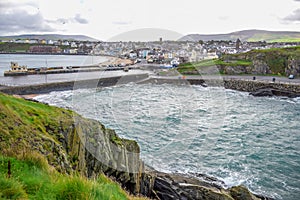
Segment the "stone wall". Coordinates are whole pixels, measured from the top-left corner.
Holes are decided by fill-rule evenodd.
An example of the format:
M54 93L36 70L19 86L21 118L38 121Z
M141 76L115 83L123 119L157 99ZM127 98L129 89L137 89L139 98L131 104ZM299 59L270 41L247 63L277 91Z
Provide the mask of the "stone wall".
M298 84L281 83L267 82L251 80L242 80L230 79L228 80L224 80L224 87L227 89L231 89L241 91L250 92L254 92L260 89L269 88L276 89L284 91L288 91L296 93L300 93L300 85Z
M148 77L148 74L138 74L140 75L135 75L119 76L115 77L103 78L87 80L72 81L66 82L60 82L43 84L33 85L18 86L0 87L0 92L2 92L8 94L16 94L20 95L33 94L39 94L48 93L54 91L62 91L78 89L92 89L97 87L101 87L112 86L119 84L124 84L137 81L142 80Z

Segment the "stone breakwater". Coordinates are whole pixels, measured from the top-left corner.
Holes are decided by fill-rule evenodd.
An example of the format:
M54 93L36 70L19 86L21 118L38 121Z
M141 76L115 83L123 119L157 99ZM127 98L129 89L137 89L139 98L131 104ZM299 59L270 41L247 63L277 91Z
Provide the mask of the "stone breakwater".
M133 82L140 84L145 84L149 83L154 84L166 84L189 85L197 85L217 87L223 87L229 89L240 91L247 92L255 96L275 96L300 97L300 84L295 83L275 82L255 80L218 78L205 78L205 79L193 77L192 78L168 77L151 77L147 74L140 74L138 75L117 76L113 77L96 79L85 80L64 82L60 82L44 84L33 85L19 86L0 86L0 92L11 94L23 95L34 94L39 94L48 93L54 91L61 91L79 89L91 89L95 88L111 86Z
M224 80L224 87L228 89L231 89L241 91L250 92L251 95L256 96L283 96L292 98L299 97L300 97L300 84L282 83L270 82L258 81L252 80L254 81L240 80Z
M237 91L254 92L260 90L260 89L269 88L296 93L300 93L300 84L282 83L271 82L250 80L235 79L231 79L229 80L224 80L224 87L228 89L239 90Z
M183 79L167 78L150 78L140 83L164 84L180 84L201 85L207 87L207 86L216 87L223 87L229 89L240 91L247 92L255 96L276 96L299 97L300 95L300 84L293 83L273 82L253 80L239 79L217 79L211 78L213 79L190 78Z

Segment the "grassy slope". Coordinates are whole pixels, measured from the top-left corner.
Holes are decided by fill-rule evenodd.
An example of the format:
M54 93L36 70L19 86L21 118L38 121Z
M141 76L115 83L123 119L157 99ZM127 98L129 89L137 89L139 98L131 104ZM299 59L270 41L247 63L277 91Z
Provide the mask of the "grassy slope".
M41 156L34 154L25 154L24 157L18 159L4 156L0 156L0 198L3 199L58 199L114 199L119 200L131 198L120 188L120 186L101 174L96 180L89 180L84 177L82 177L75 175L63 175L52 169L48 165L46 160ZM11 163L11 170L12 174L10 178L7 177L7 165L9 159Z
M1 51L10 52L27 52L29 50L30 46L30 44L24 44L8 43L0 43L0 53Z
M206 41L213 40L229 40L236 41L239 37L242 41L255 42L261 41L272 42L300 42L300 32L288 32L282 31L284 32L257 30L245 30L243 31L239 31L226 34L214 34L210 35L192 34L185 36L181 39L183 41L188 40L192 40L190 39L197 41L202 40Z
M215 66L249 66L253 63L251 61L247 60L235 60L230 62L226 62L222 60L218 59L211 59L207 60L204 60L199 62L193 63L188 63L180 65L179 66L177 69L177 70L179 73L188 75L189 74L196 74L197 70L197 69L206 67Z
M262 34L255 34L246 41L252 42L261 41L271 42L269 43L278 42L300 42L300 34L296 35L297 34L271 34L273 33L264 34L260 33Z
M60 121L72 120L72 112L64 109L61 109L42 104L37 103L24 100L23 99L15 98L6 95L0 94L0 111L1 109L0 118L0 135L3 139L8 145L12 145L18 136L24 139L18 144L19 146L24 145L23 147L26 147L28 141L35 138L37 139L42 134L47 137L51 137L47 131L47 127L55 128L60 126ZM4 149L3 145L6 145L1 143L0 148Z
M30 44L16 43L0 42L0 53L1 51L6 52L23 52L23 53L28 51L31 46L56 46L54 45L38 44ZM58 46L62 49L65 49L70 48L69 46L65 46L62 45Z
M0 199L4 198L9 199L102 199L140 199L138 198L129 196L115 183L111 181L103 175L100 175L97 180L87 180L86 178L74 175L69 176L58 173L54 168L48 164L44 156L28 149L31 141L35 143L39 143L38 138L53 138L47 131L47 127L52 127L51 130L63 125L60 123L62 120L68 124L67 120L73 120L73 115L72 111L67 110L8 96L0 93L0 186ZM7 163L9 159L12 163L12 176L9 180L7 177Z

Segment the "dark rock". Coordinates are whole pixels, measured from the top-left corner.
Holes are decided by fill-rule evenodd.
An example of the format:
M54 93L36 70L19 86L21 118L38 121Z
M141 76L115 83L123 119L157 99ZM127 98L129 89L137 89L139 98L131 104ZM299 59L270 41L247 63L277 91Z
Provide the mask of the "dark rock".
M285 67L285 71L286 75L289 75L300 76L300 58L298 55L298 58L292 58L292 57L288 59L288 64L286 68Z
M265 60L266 59L260 58L260 55L258 55L258 57L252 60L253 64L252 73L255 74L269 74L270 72L270 68L267 64Z
M142 194L151 198L163 200L170 200L168 199L177 200L203 200L201 199L210 200L255 200L264 199L271 200L265 197L256 195L251 193L245 186L237 186L227 189L220 186L215 188L215 185L210 183L212 181L218 181L217 179L210 177L208 178L210 182L208 182L198 178L181 174L167 174L159 172L152 172L154 171L143 174L148 177L142 183L142 185L147 183L148 188L152 181L153 188L150 186L150 190L151 194L147 193L147 194L142 193ZM205 177L205 175L202 176Z
M249 93L254 96L270 96L268 97L275 96L285 96L291 98L295 98L300 96L300 93L296 93L291 91L277 89L269 88L261 88L263 89L258 89L257 91Z
M253 194L251 194L247 188L243 186L235 186L231 188L230 187L230 192L231 196L235 199L239 199L248 200L256 199Z
M274 96L274 94L273 94L271 89L269 88L265 88L267 89L260 89L254 92L251 92L250 95L257 96Z

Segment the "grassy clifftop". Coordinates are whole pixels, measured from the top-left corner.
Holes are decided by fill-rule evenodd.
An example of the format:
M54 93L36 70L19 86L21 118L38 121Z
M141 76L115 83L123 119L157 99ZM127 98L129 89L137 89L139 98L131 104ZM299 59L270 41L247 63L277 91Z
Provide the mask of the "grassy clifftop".
M68 175L59 173L48 165L47 160L39 154L26 152L25 154L11 157L0 155L0 199L45 199L49 200L54 199L59 199L63 200L70 199L113 199L117 200L134 199L134 197L130 197L127 193L122 190L120 186L112 181L102 174L101 174L94 180L90 180L85 177L77 175ZM7 174L8 170L8 162L11 162L11 174L9 178Z
M102 174L108 174L132 191L134 191L134 185L129 185L134 181L136 177L126 172L127 168L132 167L132 162L138 163L138 157L128 158L124 152L129 151L139 153L139 146L133 141L119 138L112 130L107 129L100 123L92 120L84 119L72 111L5 95L0 92L0 198L15 199L139 199L126 194L119 185L111 181ZM126 160L124 172L117 172L114 168L105 165L95 159L91 152L87 151L84 145L86 141L92 141L91 146L98 142L97 138L102 141L103 149L108 159L114 164L115 159L119 159L122 165L122 159ZM11 161L11 177L8 179L8 161ZM113 148L119 147L119 151L113 152L109 151ZM90 134L81 139L80 138L84 133ZM76 124L74 118L79 118ZM118 153L122 153L122 158Z

